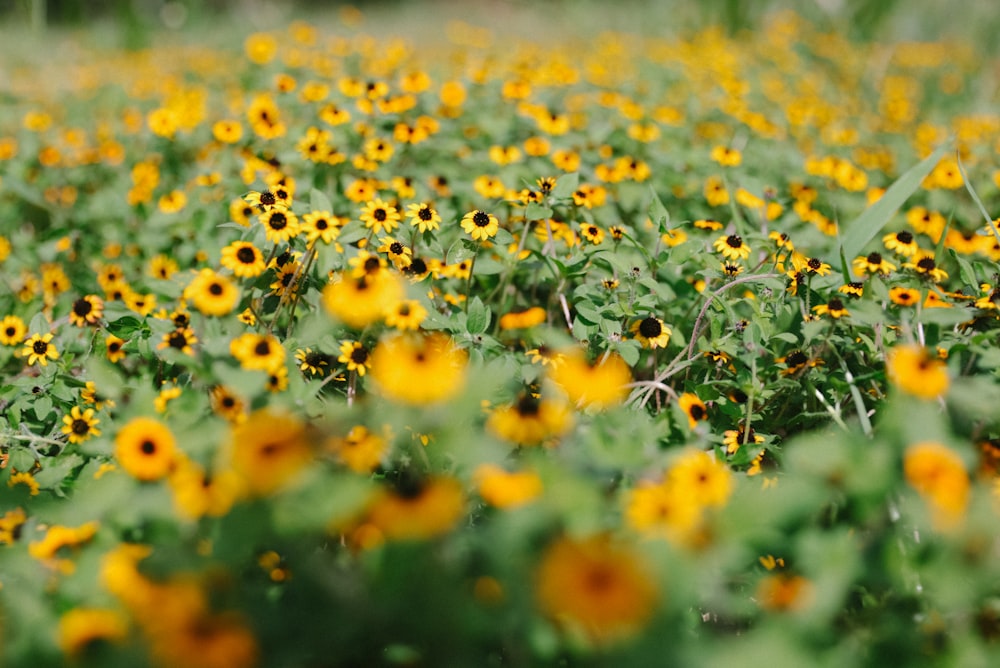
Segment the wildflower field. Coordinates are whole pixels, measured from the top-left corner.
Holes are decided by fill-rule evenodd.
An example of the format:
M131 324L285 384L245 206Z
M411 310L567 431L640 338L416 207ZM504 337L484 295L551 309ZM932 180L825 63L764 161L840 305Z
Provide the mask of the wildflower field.
M710 25L675 31L565 30L546 38L463 20L441 21L434 34L388 33L361 10L347 7L321 21L291 20L261 30L234 23L194 40L166 30L135 51L72 32L36 40L37 54L3 47L0 126L0 665L161 666L769 666L996 665L1000 657L1000 229L999 59L970 40L861 40L789 11L762 16L753 32Z

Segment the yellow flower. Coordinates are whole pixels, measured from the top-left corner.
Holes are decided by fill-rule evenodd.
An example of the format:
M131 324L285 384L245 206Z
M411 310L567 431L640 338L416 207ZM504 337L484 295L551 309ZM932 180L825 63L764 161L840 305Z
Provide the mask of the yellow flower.
M719 145L714 147L711 152L710 156L713 161L723 166L730 167L739 166L742 161L742 155L739 150Z
M70 443L80 443L85 441L92 436L99 436L102 432L95 427L101 421L95 417L95 411L92 407L81 411L80 406L73 406L69 414L63 417L63 422L62 433L67 434Z
M558 623L587 634L597 643L608 644L628 638L642 630L656 610L659 595L655 580L644 561L629 545L615 542L604 534L582 539L563 537L557 539L548 546L542 556L535 579L537 600L542 611Z
M500 508L507 509L526 505L540 496L543 488L541 479L538 474L532 471L509 472L498 466L491 464L482 464L473 472L473 479L477 487L479 494L487 504Z
M630 368L617 354L612 353L592 364L587 361L582 350L575 349L563 353L563 362L550 371L550 379L564 391L572 403L602 409L622 403L628 395L629 391L627 385L632 379Z
M327 449L336 455L338 459L354 472L361 473L370 473L378 467L389 450L388 440L382 436L371 431L363 425L354 425L345 437L331 437L326 444Z
M957 453L941 443L933 442L921 442L908 446L904 456L904 471L907 482L916 489L931 507L934 524L937 528L946 529L954 527L964 514L970 493L970 482L964 463Z
M36 363L42 366L47 366L49 359L53 360L58 359L59 353L54 344L50 343L54 334L50 332L43 335L38 334L34 334L24 342L25 346L22 350L21 354L28 357L28 365L30 366Z
M138 417L131 420L119 430L115 438L115 456L122 468L133 477L143 481L154 481L165 477L173 468L179 455L174 436L168 427L157 419L146 417Z
M449 532L465 513L465 496L460 483L453 478L441 476L422 479L413 475L403 474L396 482L394 490L387 487L380 490L371 501L367 514L367 522L375 528L388 540L408 541L423 540Z
M688 417L690 429L694 429L699 421L707 419L707 409L705 405L698 396L692 393L684 393L678 399L678 403L681 409Z
M305 424L295 417L269 409L263 409L250 414L245 421L232 427L229 440L229 451L233 470L242 477L249 492L257 496L265 496L276 492L289 484L312 460L309 436Z
M201 313L211 316L221 316L230 313L239 301L240 293L237 287L227 278L206 267L200 271L184 290L184 297L189 300Z
M501 330L520 329L525 329L536 326L545 322L547 315L545 309L536 306L523 311L507 313L500 317L499 325Z
M661 319L651 316L645 318L637 321L630 328L636 338L644 347L652 349L661 348L665 348L669 343L670 338L672 334L672 330Z
M949 378L946 365L919 345L906 344L898 345L889 351L887 362L887 370L890 379L895 386L905 393L927 400L936 398L947 392L949 385Z
M408 333L389 336L378 343L371 355L371 376L381 393L391 399L405 403L418 405L438 402L451 398L463 388L465 383L466 353L455 345L447 335L440 333L425 335Z
M59 645L63 653L71 657L77 657L85 654L88 648L97 643L109 642L120 643L126 639L128 631L128 623L122 613L110 609L90 608L73 608L62 615L59 621L58 635Z
M473 240L480 241L485 241L495 236L499 228L499 222L496 216L480 210L476 210L465 214L461 221L461 226L463 230L471 236Z
M515 403L502 406L494 410L487 421L487 428L501 438L517 445L536 445L561 436L572 426L572 419L569 407L564 401L553 399L541 399L526 391Z

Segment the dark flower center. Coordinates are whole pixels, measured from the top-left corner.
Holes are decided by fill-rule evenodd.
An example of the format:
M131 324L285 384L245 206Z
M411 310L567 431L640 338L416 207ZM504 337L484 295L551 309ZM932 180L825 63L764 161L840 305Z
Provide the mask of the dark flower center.
M177 329L182 329L186 327L190 324L190 319L187 313L178 313L173 316L172 321Z
M881 265L882 261L882 256L877 252L873 252L868 255L866 259L869 264L874 265Z
M108 352L112 353L116 353L120 350L121 346L120 342L114 341L116 342L110 342L107 346Z
M807 263L809 268L813 270L818 270L821 266L821 261L815 258L810 258Z
M896 234L897 241L903 244L910 244L913 240L913 236L911 232L905 231L901 231Z
M153 441L148 439L143 441L140 445L140 450L143 454L147 455L151 455L155 453L157 449L156 443Z
M387 218L388 215L386 210L382 208L378 208L373 211L372 216L374 219L380 222L384 222Z
M218 297L224 293L224 289L221 284L217 282L212 282L208 287L208 292L214 296Z
M271 354L271 349L270 345L268 341L261 341L255 345L254 349L254 353L259 356L265 357Z
M525 394L520 397L516 406L516 410L520 415L525 417L538 415L540 408L540 403L538 399L530 394Z
M829 310L834 311L840 311L844 310L844 306L842 301L838 298L833 298L828 302L828 306Z
M726 238L726 243L730 248L738 249L742 247L743 242L742 238L738 235L731 235Z
M424 260L420 258L414 258L410 265L408 269L411 273L419 275L425 273L427 270L427 266Z
M401 243L397 241L390 244L389 249L390 253L397 255L404 253L404 247Z
M77 435L84 435L89 433L90 427L89 423L87 421L78 418L73 420L71 427L72 432Z
M48 350L48 343L42 340L34 341L32 348L35 354L40 355L45 355Z
M10 326L5 329L5 335L9 337L13 337L16 333L16 328L12 326Z
M329 222L324 218L320 218L314 221L314 226L316 230L324 231L329 228Z
M653 317L647 317L641 321L638 330L642 336L648 339L652 339L658 337L662 334L662 327L658 319Z
M930 271L935 269L936 265L932 258L923 258L917 262L916 265L919 269L926 271Z
M372 256L366 259L363 266L365 272L369 274L373 273L377 273L381 268L381 263L377 257Z
M428 207L424 207L419 210L417 215L419 219L426 222L431 220L434 217L431 211Z
M409 305L404 302L398 309L398 314L402 316L408 316L412 313Z
M268 223L271 229L278 231L284 229L287 225L287 218L283 212L274 212L270 217Z
M254 264L257 258L257 255L253 248L248 246L244 246L239 248L236 254L236 258L243 264Z
M311 352L306 355L304 360L307 365L311 367L317 367L326 365L326 355L320 352Z
M472 220L474 224L478 227L485 227L490 224L490 220L489 215L481 211L477 211L473 216Z
M689 413L691 417L695 420L701 420L705 415L705 409L699 404L693 404L689 409Z
M272 192L268 191L264 191L260 196L260 202L262 205L269 206L276 204L277 200L275 196Z
M358 365L362 365L367 361L368 357L368 351L364 348L358 347L351 350L350 358L352 362Z
M786 362L789 367L797 367L802 365L806 363L808 359L805 354L801 351L795 351L786 357Z
M77 299L73 305L73 311L77 316L84 317L91 313L93 306L89 300L85 299Z
M188 340L184 332L180 331L176 331L171 333L168 339L169 346L173 348L183 350L188 344Z

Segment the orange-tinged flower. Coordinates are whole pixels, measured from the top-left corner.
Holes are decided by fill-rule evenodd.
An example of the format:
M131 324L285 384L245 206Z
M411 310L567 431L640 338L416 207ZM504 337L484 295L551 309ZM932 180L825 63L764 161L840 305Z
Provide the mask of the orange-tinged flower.
M630 392L627 385L632 379L631 372L628 366L619 355L612 353L592 364L588 362L581 349L564 352L562 363L551 370L550 379L562 388L572 403L599 409L607 408L622 403Z
M904 458L904 472L907 482L916 489L931 507L933 522L938 529L951 529L961 520L967 506L970 492L970 481L964 463L957 453L941 443L935 442L921 442L908 446Z
M946 364L920 346L913 343L895 346L888 354L887 367L889 378L895 386L905 393L927 400L936 398L947 392L949 385L949 378Z

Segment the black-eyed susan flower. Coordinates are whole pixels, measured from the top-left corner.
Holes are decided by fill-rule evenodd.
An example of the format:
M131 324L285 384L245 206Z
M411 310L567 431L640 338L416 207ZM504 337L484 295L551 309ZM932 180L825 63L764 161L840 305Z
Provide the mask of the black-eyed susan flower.
M360 220L364 223L365 227L373 231L377 235L385 233L390 234L399 226L401 217L397 209L379 198L370 201L366 202L360 215Z
M487 421L487 428L497 436L513 444L530 446L552 441L566 432L573 425L570 407L562 399L541 398L526 390L516 402L498 407L492 411Z
M333 317L356 329L362 329L368 325L382 319L385 313L394 308L402 298L404 293L403 286L398 274L385 271L379 271L373 274L358 277L341 275L335 276L332 282L325 287L322 294L323 305Z
M258 220L264 228L267 240L275 244L286 242L299 235L301 228L297 216L284 206L276 206L271 209L259 215Z
M887 275L898 268L894 264L885 259L879 252L873 252L865 256L860 256L854 259L852 263L855 273L862 277L868 274L876 274Z
M536 597L541 611L554 620L588 636L596 643L606 645L629 638L643 629L656 610L659 593L647 565L633 548L603 533L586 538L560 537L546 547L538 567L536 582Z
M719 237L712 245L722 254L722 256L731 260L744 260L750 257L750 248L739 234L730 234Z
M676 487L677 491L702 507L721 507L725 506L734 488L732 474L728 466L716 458L714 454L688 447L671 466L667 475L667 483Z
M543 490L543 484L540 477L535 471L527 470L510 472L494 464L482 464L473 472L473 478L480 496L486 503L494 507L505 509L520 507L526 505L539 497Z
M832 318L837 319L846 316L850 314L843 302L839 297L832 297L827 303L814 306L812 310L819 316L828 315Z
M919 345L905 344L892 347L887 357L887 373L892 384L903 392L925 400L931 400L943 395L949 388L949 377L945 363Z
M426 319L428 312L418 300L403 300L399 302L387 311L384 316L384 321L387 326L402 331L415 331L419 329L421 324Z
M301 228L306 236L307 245L311 247L318 241L327 244L333 243L339 235L342 227L348 222L345 218L334 216L326 211L315 211L303 215L301 221Z
M338 436L329 438L326 442L326 447L337 459L354 472L367 474L372 472L382 463L389 451L389 441L384 436L372 431L363 425L354 425L343 438Z
M145 417L138 417L132 419L119 430L115 438L115 457L122 469L134 477L142 481L154 481L165 477L173 468L180 454L173 434L167 426L155 418Z
M889 297L893 304L904 306L912 306L916 304L920 301L920 291L913 288L909 288L901 286L895 286L889 290Z
M263 254L252 242L244 241L235 241L224 247L221 253L221 262L222 266L232 271L235 276L242 278L254 278L264 272L266 266Z
M437 332L426 335L410 333L392 335L380 341L371 354L371 376L381 393L390 399L409 404L420 405L438 402L452 397L464 387L467 358L466 353L455 345L447 335Z
M17 346L24 342L27 332L27 327L23 320L18 316L14 315L5 315L0 321L0 344L7 346Z
M113 363L116 363L124 359L126 354L124 348L126 341L112 334L108 334L105 340L106 355L109 361Z
M70 309L69 319L72 324L78 327L82 327L96 323L103 315L104 303L102 299L95 295L86 295L74 301Z
M107 608L93 608L77 607L67 611L60 617L58 627L58 639L59 647L66 656L74 659L85 656L91 648L104 644L116 644L125 642L128 635L128 620L122 612Z
M617 354L613 353L598 358L592 365L581 350L575 348L562 353L561 363L551 366L550 379L563 390L572 403L597 409L607 408L622 403L630 392L627 385L632 379L630 368Z
M741 424L736 430L726 430L723 435L724 437L723 444L727 453L731 455L737 452L742 446L745 439L748 444L758 445L764 442L764 437L756 433L754 429L751 427L748 434L745 426Z
M485 241L495 236L499 228L499 222L496 216L481 210L474 210L464 215L461 221L461 226L464 231L471 236L473 240L480 241Z
M789 251L794 250L794 246L789 235L783 232L771 231L768 238L774 241L778 250L783 249Z
M742 161L742 155L740 151L734 148L718 145L711 150L710 156L711 160L724 167L732 167L739 166Z
M860 282L855 282L851 281L843 285L838 288L838 292L839 292L853 298L859 298L863 296L864 290L864 284Z
M911 257L917 252L918 248L914 235L908 230L885 234L882 238L883 244L887 249L895 252L899 255L907 258Z
M163 280L169 280L179 269L177 261L165 254L159 254L150 259L147 272L152 277Z
M934 252L920 249L911 257L909 262L903 264L903 266L931 279L935 282L939 282L947 278L948 274L943 270L938 267L934 258Z
M580 232L581 236L593 245L598 245L603 242L605 235L605 231L596 225L591 223L585 223L580 225Z
M678 246L684 243L688 240L688 236L686 232L678 227L674 229L670 230L661 235L660 239L663 244L671 248Z
M161 342L157 346L157 350L171 349L176 350L184 354L189 355L193 354L193 345L199 341L191 328L175 329L163 335Z
M45 334L34 334L24 341L24 347L21 352L22 356L27 356L27 362L29 366L33 365L37 363L41 366L47 366L49 361L58 359L60 354L56 347L52 342L54 334L50 332Z
M284 365L286 357L286 351L277 338L270 334L247 332L233 339L230 343L230 353L239 361L242 368L260 370L271 372Z
M235 503L244 493L243 479L231 468L220 467L212 471L207 471L200 465L183 457L168 478L168 483L172 493L174 508L180 517L193 520L206 516L219 517L226 515Z
M69 414L63 416L63 425L61 429L62 433L67 434L69 442L75 444L84 442L93 436L98 436L102 433L96 426L101 422L95 415L95 410L91 408L82 409L78 406L73 406Z
M465 495L461 484L453 478L446 476L431 476L425 477L409 472L403 472L395 477L391 486L385 486L371 498L365 520L382 534L385 539L399 541L420 541L444 534L452 530L465 513Z
M210 402L213 412L229 422L236 423L241 422L246 416L246 404L242 397L229 387L224 385L217 385L210 390Z
M386 253L389 259L397 269L402 270L412 262L412 249L391 236L379 238L380 246L376 249L381 253Z
M300 370L305 374L312 376L324 376L329 369L329 365L331 361L331 356L320 351L315 351L309 348L298 349L295 354L295 358Z
M279 201L275 193L270 190L262 191L251 191L244 195L242 199L251 207L255 207L261 212L268 212L277 206L281 206L284 204Z
M786 355L775 359L775 362L779 364L785 364L787 367L780 372L784 375L793 375L797 373L808 366L815 366L815 362L809 358L809 356L800 350L794 350Z
M437 211L432 207L430 203L416 203L408 205L406 214L412 227L416 227L420 233L437 230L441 222L441 218Z
M197 310L206 315L213 316L222 316L231 312L236 306L240 296L239 290L229 279L209 268L204 268L196 275L184 290L184 296Z
M932 519L936 528L946 530L953 528L963 517L968 504L970 493L970 480L962 458L950 448L939 442L928 441L916 443L907 447L904 456L904 474L908 483L925 499L932 511Z
M8 479L7 484L9 488L23 487L27 489L29 496L37 496L40 492L40 486L33 474L27 471L13 472Z
M340 346L340 354L337 361L346 365L348 371L356 372L360 376L364 376L371 367L371 358L369 350L359 341L343 341Z
M306 425L295 416L270 409L263 409L251 413L245 421L232 427L228 443L228 450L233 470L242 477L248 492L255 496L265 496L275 493L290 483L312 461L312 451Z
M525 329L537 326L545 322L547 318L547 312L542 308L537 306L521 311L514 311L504 314L499 321L499 326L501 330L521 329Z
M666 347L669 343L673 331L662 320L653 316L649 316L633 323L630 329L635 337L644 347L653 349Z
M816 258L808 258L805 263L804 270L807 274L824 276L827 275L831 272L831 266Z
M695 228L711 231L716 231L723 228L723 223L713 219L697 219L692 223Z
M688 392L684 392L678 399L678 405L688 418L690 428L694 429L700 421L706 420L708 416L708 412L706 406L696 394Z

